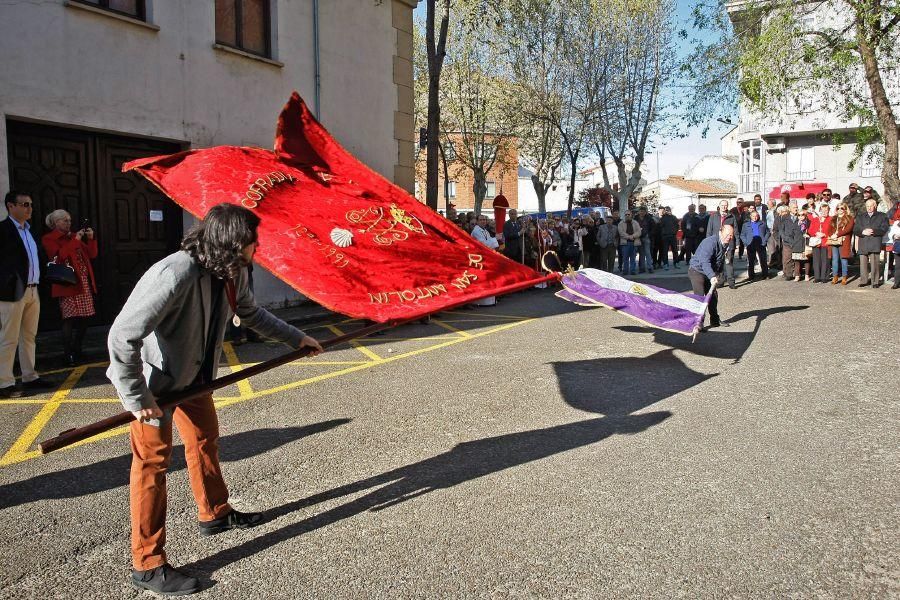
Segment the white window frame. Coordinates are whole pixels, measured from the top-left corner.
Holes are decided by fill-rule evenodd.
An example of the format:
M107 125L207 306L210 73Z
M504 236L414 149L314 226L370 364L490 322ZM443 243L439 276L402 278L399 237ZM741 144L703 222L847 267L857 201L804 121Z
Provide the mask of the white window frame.
M485 199L492 199L496 197L496 181L486 181L486 188Z
M457 182L452 180L450 181L449 181L447 185L447 189L448 197L451 198L455 198L456 196L456 186Z
M761 193L762 181L764 169L764 156L762 140L757 139L745 141L740 143L740 181L739 192L744 194L751 193Z
M797 147L787 149L786 156L785 179L788 181L810 181L815 179L815 147Z

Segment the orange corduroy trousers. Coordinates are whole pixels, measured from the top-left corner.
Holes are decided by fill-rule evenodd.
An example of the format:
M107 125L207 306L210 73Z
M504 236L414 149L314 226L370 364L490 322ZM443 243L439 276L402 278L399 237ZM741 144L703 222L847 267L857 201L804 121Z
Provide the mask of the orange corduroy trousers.
M185 455L191 487L198 507L199 521L209 521L223 517L231 511L228 501L228 492L221 473L218 455L219 426L212 396L204 396L179 405L169 417L169 412L159 421L160 425L132 421L130 433L133 456L130 475L130 504L132 532L132 558L134 568L142 571L156 568L167 562L164 548L166 537L165 525L167 505L166 473L171 460L172 448L172 426L174 422L184 443Z

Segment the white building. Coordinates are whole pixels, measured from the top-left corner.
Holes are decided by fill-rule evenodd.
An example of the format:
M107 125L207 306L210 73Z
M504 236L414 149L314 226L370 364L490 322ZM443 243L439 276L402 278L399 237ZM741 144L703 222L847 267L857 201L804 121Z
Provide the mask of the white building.
M795 99L786 99L783 108L777 114L763 115L753 114L746 105L741 104L736 134L740 152L739 195L746 197L760 192L765 197L784 186L796 186L801 183L824 183L842 195L846 194L850 183L856 182L862 186L869 185L881 192L881 167L867 152L853 169L847 168L855 153L856 134L860 123L856 120L846 121L825 106L815 96L801 99L802 107ZM847 7L843 3L818 5L812 10L798 2L799 17L805 28L813 31L828 27L840 30L851 18L851 14L839 12L837 6ZM883 73L885 86L893 106L897 107L900 100L900 71L894 70ZM729 16L736 25L740 22L746 0L736 0L727 5ZM835 147L835 134L847 141ZM860 72L858 86L867 85Z
M718 155L706 155L699 159L697 163L685 171L684 178L688 180L697 180L724 181L730 183L736 191L739 181L738 160L738 156Z
M520 166L518 170L518 209L521 214L533 214L539 212L538 197L531 180L532 172L526 168ZM547 212L567 211L571 182L569 178L556 180L550 187L545 198ZM592 186L590 180L578 174L575 181L575 199L577 200L580 192Z
M51 0L42 2L0 2L0 188L4 193L12 187L31 193L36 204L32 224L41 234L46 213L64 207L78 220L87 219L99 233L100 254L94 265L102 289L98 303L100 321L111 322L138 278L150 264L175 249L190 218L139 176L119 173L123 162L135 158L215 145L248 145L272 148L277 116L293 90L297 90L342 144L378 172L413 191L412 11L418 0L265 0L258 2L175 0ZM299 295L258 268L255 280L258 298L266 305L294 301ZM50 311L57 303L44 302Z
M733 203L736 187L725 180L694 180L672 175L665 179L652 182L645 186L638 198L640 202L644 202L654 208L658 206L667 206L671 207L673 215L680 217L688 211L688 206L692 204L696 205L705 204L708 210L714 210L718 203L723 199Z
M580 171L579 176L587 180L589 187L604 187L603 166L599 164ZM608 160L605 165L610 184L611 191L618 191L619 187L618 172L617 167L614 161ZM641 164L640 170L641 177L637 186L634 191L635 194L640 193L643 187L648 182L648 171L649 167L646 161ZM625 161L626 172L629 178L634 165L633 162Z

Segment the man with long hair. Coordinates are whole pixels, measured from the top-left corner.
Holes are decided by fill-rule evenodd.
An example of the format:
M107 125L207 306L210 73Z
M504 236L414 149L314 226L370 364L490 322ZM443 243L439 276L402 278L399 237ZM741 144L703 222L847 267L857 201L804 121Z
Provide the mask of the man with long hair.
M170 567L165 554L166 472L172 453L172 425L174 421L183 440L191 487L198 507L200 535L213 535L231 529L244 529L263 523L262 513L241 513L230 506L218 459L218 421L211 394L178 405L174 410L161 410L155 400L162 395L212 381L216 376L226 324L230 317L263 336L284 342L295 348L310 347L315 355L322 351L319 342L257 306L248 282L247 269L258 246L257 231L260 220L253 212L237 205L221 204L212 208L204 219L188 232L182 243L182 249L151 266L137 284L109 332L110 365L107 373L126 409L136 415L130 430L133 456L130 479L133 572L132 584L165 595L182 595L200 591L199 581Z

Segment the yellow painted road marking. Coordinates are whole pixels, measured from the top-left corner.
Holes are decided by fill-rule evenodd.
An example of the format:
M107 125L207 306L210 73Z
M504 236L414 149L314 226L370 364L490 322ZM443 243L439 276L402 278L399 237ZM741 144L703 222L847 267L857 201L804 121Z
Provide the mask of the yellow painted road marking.
M62 402L86 371L88 367L82 366L73 370L60 387L26 427L20 436L0 460L0 467L29 458L29 451L35 440L59 408Z
M446 313L452 315L471 317L478 317L484 320L501 319L509 319L514 320L531 319L536 317L530 317L527 315L511 315L492 313L481 313L466 311L453 310Z
M371 360L377 362L381 362L383 359L378 354L361 344L359 340L350 340L349 344ZM335 325L329 325L328 328L338 336L346 334L342 330Z
M432 322L442 328L455 333L462 337L466 338L470 338L473 336L467 332L461 330L441 320L436 318L432 318Z
M237 356L231 343L229 342L223 342L223 350L232 373L241 371L243 368L240 361ZM238 389L241 395L250 394L253 392L249 379L244 379L237 383Z
M215 399L215 406L220 408L290 390L404 359L489 335L531 322L533 318L524 317L520 320L468 335L468 336L408 338L412 340L442 339L441 343L395 355L387 358L382 358L373 352L374 360L364 361L314 361L298 360L288 365L322 365L347 366L345 368L270 388L246 393L242 390L240 396L223 396ZM57 392L48 400L33 399L4 401L0 404L44 404L40 411L0 461L0 467L41 456L40 451L29 449L61 404L119 403L118 399L95 398L79 399L67 397L87 369L104 367L109 363L96 363L77 367L69 376ZM129 431L129 426L124 426L89 438L66 448L70 449L122 435ZM228 366L233 369L243 369L254 363L240 363L235 353L235 363ZM328 326L330 330L338 335L344 334L338 327ZM360 346L356 349L365 354L367 348ZM348 318L347 323L358 320Z

